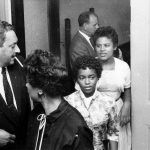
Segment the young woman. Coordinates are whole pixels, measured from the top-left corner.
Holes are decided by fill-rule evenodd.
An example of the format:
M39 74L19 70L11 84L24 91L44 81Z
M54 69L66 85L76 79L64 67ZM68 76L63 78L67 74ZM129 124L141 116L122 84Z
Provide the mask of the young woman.
M29 121L27 141L26 148L28 150L93 150L92 139L92 133L86 124L86 123L80 113L66 102L62 96L65 91L64 85L68 79L66 69L54 56L46 51L40 50L36 50L28 56L25 62L25 70L27 74L27 83L26 85L28 89L29 94L32 100L38 103L34 108L30 116Z
M97 82L101 75L102 68L100 63L98 60L91 56L82 56L77 58L74 64L74 70L73 68L74 76L74 77L77 83L76 86L77 91L66 97L65 98L69 103L79 111L84 118L87 123L89 127L93 132L93 140L94 150L104 150L105 148L103 142L106 138L107 134L107 128L108 122L112 122L112 127L114 132L109 136L112 137L117 138L117 131L115 134L116 128L113 124L111 116L111 111L113 111L114 101L113 99L107 96L103 96L98 90L97 92L96 86ZM117 149L113 149L111 150L115 150Z
M103 70L102 73L101 77L98 82L97 86L99 91L104 95L106 95L110 97L115 100L116 105L115 110L113 113L116 125L118 128L119 134L119 138L118 145L114 144L112 145L119 148L117 149L119 150L131 150L131 140L130 119L131 91L130 84L131 86L130 73L130 69L127 63L121 60L114 57L114 52L117 48L118 44L118 36L116 32L112 27L109 26L98 28L94 35L95 47L99 59L102 65ZM112 133L111 124L110 124L109 128L109 132ZM116 138L111 140L116 141Z

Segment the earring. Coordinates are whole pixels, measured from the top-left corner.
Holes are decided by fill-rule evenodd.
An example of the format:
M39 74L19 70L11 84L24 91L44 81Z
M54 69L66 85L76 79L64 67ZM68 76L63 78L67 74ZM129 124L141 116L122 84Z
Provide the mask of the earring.
M38 96L41 97L43 95L39 93L38 92Z
M43 92L41 91L40 92L39 90L38 95L40 98L43 94Z

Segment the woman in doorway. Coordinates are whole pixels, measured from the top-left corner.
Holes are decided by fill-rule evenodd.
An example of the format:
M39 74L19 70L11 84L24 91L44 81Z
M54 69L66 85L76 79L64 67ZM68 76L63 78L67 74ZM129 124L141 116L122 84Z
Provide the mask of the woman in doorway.
M84 118L87 123L89 127L93 132L93 140L94 150L105 150L104 143L103 143L106 139L108 122L111 122L113 127L114 127L112 136L114 137L112 138L118 138L117 133L115 133L116 129L111 120L113 120L111 117L111 111L114 111L114 107L113 109L114 104L115 104L113 99L107 96L103 96L99 91L97 91L96 85L99 78L100 78L102 69L101 66L100 62L94 57L90 56L81 56L76 59L74 65L73 74L74 72L74 78L76 82L76 87L77 91L66 97L65 98L69 103L79 111ZM118 150L113 148L110 150Z
M116 105L115 110L112 115L114 115L114 122L115 122L119 132L119 138L117 139L112 139L109 135L111 135L113 131L112 130L112 126L110 122L109 126L108 138L115 142L113 144L114 147L118 147L118 150L131 150L131 140L130 119L131 98L131 89L130 84L131 86L130 73L130 69L127 63L119 59L115 58L113 54L116 49L117 49L118 43L118 36L115 30L110 26L109 26L98 28L94 35L95 48L96 50L103 69L101 77L98 82L97 89L104 95L106 95L110 97L115 100ZM116 146L116 141L118 141L118 143Z
M31 113L29 120L28 132L26 148L28 150L93 150L92 139L92 133L86 124L86 123L81 115L76 109L69 105L67 101L62 97L65 89L64 85L68 78L67 74L66 69L53 55L46 51L40 50L36 50L27 57L24 67L27 75L27 84L28 92L32 100L38 103L34 108Z

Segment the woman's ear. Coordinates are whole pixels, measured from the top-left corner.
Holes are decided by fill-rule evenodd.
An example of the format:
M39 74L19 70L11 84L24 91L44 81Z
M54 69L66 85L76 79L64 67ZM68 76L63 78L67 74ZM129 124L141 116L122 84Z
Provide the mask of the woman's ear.
M38 96L41 97L43 95L43 91L42 90L38 90Z
M115 48L114 46L114 51L117 50L117 45Z

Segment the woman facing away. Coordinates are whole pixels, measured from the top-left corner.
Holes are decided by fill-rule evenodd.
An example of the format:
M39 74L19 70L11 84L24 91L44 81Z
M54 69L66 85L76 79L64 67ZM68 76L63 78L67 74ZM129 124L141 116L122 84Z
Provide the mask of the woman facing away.
M74 65L73 74L74 72L74 78L76 82L76 89L78 90L68 96L65 97L66 100L81 113L90 129L93 131L93 140L94 150L104 150L105 148L103 143L107 138L107 128L108 122L111 122L113 130L113 132L108 135L114 139L117 139L118 135L115 124L111 121L114 120L111 115L114 110L113 106L115 105L114 101L111 97L101 95L101 93L97 90L96 86L97 82L101 75L102 68L101 67L100 61L90 56L81 56L76 59ZM118 150L111 147L110 146L111 150ZM111 144L111 139L110 142Z
M29 55L25 61L24 67L26 72L27 78L27 83L26 85L28 89L29 94L32 100L38 103L35 106L30 115L28 126L28 132L27 137L26 150L93 150L92 139L92 133L80 113L74 108L66 102L62 96L65 91L64 85L68 78L67 74L66 69L53 55L46 51L42 50L35 50Z
M130 69L127 63L119 59L115 58L113 54L116 49L117 49L118 43L118 36L115 30L110 26L109 26L98 28L94 35L95 48L97 52L98 56L98 58L100 61L102 65L103 70L97 86L98 90L104 95L106 95L110 97L115 100L116 105L114 113L114 122L115 122L119 132L119 138L118 143L116 146L116 142L113 143L113 146L118 147L118 150L131 150L131 139L130 118L131 98L131 90ZM109 126L109 133L113 132L111 124ZM116 141L116 139L112 139L112 140Z

